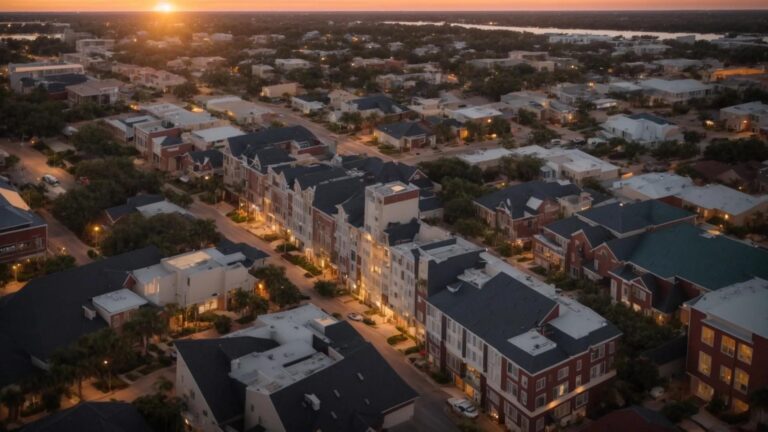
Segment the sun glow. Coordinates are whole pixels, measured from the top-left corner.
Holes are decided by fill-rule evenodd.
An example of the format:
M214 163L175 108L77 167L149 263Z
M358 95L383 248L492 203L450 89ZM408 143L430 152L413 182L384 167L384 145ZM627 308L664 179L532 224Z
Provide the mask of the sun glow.
M169 3L165 2L160 2L162 3L158 3L154 8L155 13L156 12L169 13L173 11L174 9L173 5Z

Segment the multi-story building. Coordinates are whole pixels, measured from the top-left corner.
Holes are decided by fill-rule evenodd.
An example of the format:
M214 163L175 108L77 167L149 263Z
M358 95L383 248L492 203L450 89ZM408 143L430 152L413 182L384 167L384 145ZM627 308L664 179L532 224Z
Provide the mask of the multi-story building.
M75 47L77 52L79 53L88 55L98 53L102 54L113 49L115 45L115 39L80 39L75 42Z
M587 179L595 180L600 182L618 179L621 169L617 166L577 149L566 149L559 147L555 147L547 149L537 145L532 145L515 149L511 153L518 156L531 156L541 159L546 162L542 168L542 176L546 180L566 179L580 185Z
M669 104L688 101L695 98L704 98L710 95L714 89L713 85L703 83L697 80L691 79L667 80L654 78L642 81L638 84L643 88L645 93L650 97L652 101L660 101Z
M615 203L607 204L577 213L570 217L543 226L541 232L533 236L533 252L535 262L547 269L564 271L572 277L577 278L584 276L598 281L601 276L595 272L595 249L607 241L629 237L645 232L654 230L677 223L695 223L695 217L692 213L657 200L650 200L631 204Z
M615 376L615 358L621 333L609 322L590 309L573 300L556 293L553 286L530 282L507 266L489 263L485 269L470 269L427 300L426 324L428 360L450 376L454 384L510 430L520 432L553 430L585 416L588 408L599 401L598 391Z
M183 415L193 429L205 432L223 432L237 429L294 432L314 430L346 432L388 430L410 420L413 415L417 393L403 381L371 344L363 339L348 322L338 321L311 303L291 310L259 316L258 324L217 339L180 340L176 342L178 361L176 376L177 393L188 405Z
M755 101L742 104L721 108L720 113L720 119L724 124L727 129L737 132L747 131L758 134L763 130L768 130L768 105L759 101Z
M53 75L61 75L70 74L83 75L85 71L83 66L79 64L39 62L32 62L34 63L8 64L8 71L11 89L20 94L24 88L24 80L33 80L42 78Z
M170 303L174 303L184 308L196 306L200 314L209 310L223 310L231 306L232 294L235 290L254 291L255 278L251 276L243 263L246 259L245 255L239 252L225 254L214 248L209 248L162 259L159 263L131 271L126 285L154 305L163 306Z
M589 208L591 204L591 196L575 185L567 181L548 182L542 181L530 181L505 188L473 200L478 215L491 227L502 231L510 241L522 243L530 241L531 237L539 232L540 228L560 218L561 213L566 212L570 213Z
M641 144L649 146L654 146L661 142L668 141L681 141L683 137L681 129L673 123L662 118L646 113L640 113L629 115L619 114L609 117L601 126L603 134L611 138L621 138L627 141Z
M83 83L66 87L69 104L76 105L87 103L98 105L111 105L119 101L121 96L121 90L126 84L116 79L107 79L105 80L90 80Z
M742 413L749 409L750 395L755 391L768 386L768 370L765 366L768 361L768 283L765 279L753 278L702 295L684 304L688 327L688 350L686 371L690 378L691 393L706 402L719 397L733 413Z
M0 263L9 263L35 256L44 256L47 251L47 245L48 225L42 218L33 212L15 188L4 180L0 179Z

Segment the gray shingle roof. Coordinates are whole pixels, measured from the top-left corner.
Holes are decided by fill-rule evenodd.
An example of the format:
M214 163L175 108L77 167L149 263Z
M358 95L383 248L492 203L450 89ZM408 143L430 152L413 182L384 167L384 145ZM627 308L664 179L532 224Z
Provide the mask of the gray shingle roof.
M571 183L567 183L538 181L531 181L511 186L504 189L490 193L474 200L478 204L493 211L501 206L507 208L510 212L513 219L524 217L525 213L538 213L538 210L530 208L527 204L532 197L540 200L547 199L554 199L581 193L581 189L577 186Z
M290 126L288 127L268 128L260 131L239 136L231 137L227 139L230 150L233 156L238 157L245 155L250 158L250 153L259 148L263 148L290 141L305 142L319 141L313 133L303 126Z
M402 106L387 96L382 94L375 94L356 99L352 101L357 107L358 111L364 111L377 109L386 115L398 114L410 111L407 107Z
M193 151L186 154L194 162L199 164L203 164L209 162L214 169L223 167L223 155L220 150L214 149L209 149L211 150Z
M152 430L138 411L133 405L125 402L83 402L71 408L57 412L27 425L22 428L21 432L70 432L74 431L83 432L152 432Z
M363 181L358 177L348 177L320 183L316 187L312 206L328 215L334 215L337 211L337 205L342 203L357 193L363 186Z
M45 360L56 350L68 346L82 336L106 327L106 322L99 318L91 320L84 316L82 306L90 303L91 299L96 296L121 289L129 271L158 263L163 256L155 246L145 248L97 261L72 269L33 279L19 291L4 298L0 306L0 332L15 343L13 347L0 345L0 359L6 349L24 353L30 362L29 355ZM10 372L9 377L17 379L22 377Z
M630 204L614 203L592 208L578 213L578 217L600 225L616 233L622 234L685 219L689 219L694 217L693 213L657 200L649 200Z
M108 208L105 212L112 222L116 222L121 218L138 210L136 208L159 202L166 200L163 196L158 194L140 194L127 199L125 204L120 205Z
M413 137L423 135L431 135L431 132L419 123L417 122L399 122L397 123L384 124L377 126L378 130L394 138L399 139L405 137Z

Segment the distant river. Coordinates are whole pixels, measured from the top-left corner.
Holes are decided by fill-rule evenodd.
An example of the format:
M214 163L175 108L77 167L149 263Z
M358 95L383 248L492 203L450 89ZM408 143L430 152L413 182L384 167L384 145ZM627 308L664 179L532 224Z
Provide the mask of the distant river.
M48 34L42 33L30 33L8 34L4 34L0 33L0 39L25 40L34 40L38 38L46 36L50 38L63 39L64 35L60 33L52 33Z
M527 32L540 35L553 33L556 34L575 34L582 35L586 34L595 35L604 35L612 37L621 36L627 39L640 36L648 36L655 37L662 40L667 39L673 39L680 36L690 35L694 35L697 40L705 40L709 41L725 36L721 34L707 33L683 33L661 32L629 31L586 29L577 29L546 27L531 27L503 26L476 24L448 23L448 24L465 28L487 30L501 30L521 32ZM384 24L421 25L442 25L447 22L405 21L404 21L388 21Z

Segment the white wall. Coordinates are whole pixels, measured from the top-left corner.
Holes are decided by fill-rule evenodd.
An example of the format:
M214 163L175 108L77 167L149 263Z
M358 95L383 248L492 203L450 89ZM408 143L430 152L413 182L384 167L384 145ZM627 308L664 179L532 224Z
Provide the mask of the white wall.
M249 430L257 425L262 425L266 431L273 432L279 432L286 431L271 400L267 395L251 390L246 390L245 412L244 415L245 430Z
M385 415L383 421L382 429L386 430L409 420L413 417L414 413L415 404L416 403L412 402Z
M176 394L186 402L188 415L188 419L196 429L205 432L221 432L222 430L217 424L210 409L194 379L182 357L179 355L176 367Z

